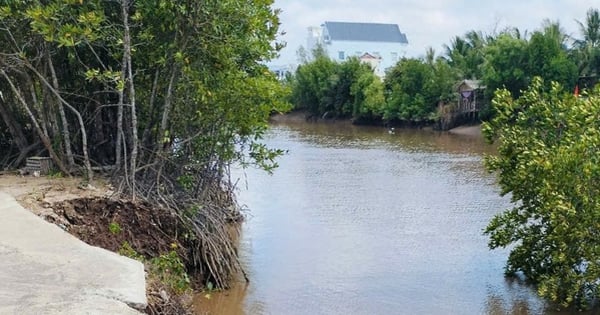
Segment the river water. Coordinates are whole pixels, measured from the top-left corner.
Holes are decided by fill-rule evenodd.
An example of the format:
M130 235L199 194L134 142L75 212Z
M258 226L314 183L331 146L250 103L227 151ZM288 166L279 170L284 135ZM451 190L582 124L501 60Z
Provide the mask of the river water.
M289 151L279 161L280 166L272 176L254 169L233 172L239 180L239 201L251 210L240 241L241 252L251 283L238 285L228 292L196 296L195 303L199 314L556 314L537 297L533 289L517 280L506 279L502 273L508 250L490 251L482 231L493 215L510 206L508 198L500 198L493 174L487 174L482 165L483 154L493 154L493 148L477 137L422 130L396 130L393 135L383 128L353 126L348 124L274 124L265 141L271 146Z

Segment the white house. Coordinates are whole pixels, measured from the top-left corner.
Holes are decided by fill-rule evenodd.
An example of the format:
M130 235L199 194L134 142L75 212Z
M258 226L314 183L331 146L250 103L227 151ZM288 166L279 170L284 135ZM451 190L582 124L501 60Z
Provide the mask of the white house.
M395 65L406 53L406 47L408 44L406 34L401 32L397 24L367 23L343 22L336 22L326 21L320 28L312 27L308 28L307 48L310 52L319 44L324 48L330 58L337 61L342 62L350 57L356 57L361 58L366 54L379 60L377 63L378 67L374 69L376 74L383 77L385 73L385 70Z
M276 78L279 80L284 80L288 74L291 74L295 72L297 66L291 65L272 64L268 64L268 69L275 74Z

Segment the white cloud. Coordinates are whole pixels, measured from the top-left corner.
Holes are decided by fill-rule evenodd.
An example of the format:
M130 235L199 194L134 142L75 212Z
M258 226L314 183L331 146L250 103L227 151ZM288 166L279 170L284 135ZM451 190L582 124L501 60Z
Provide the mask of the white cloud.
M288 46L282 51L281 58L275 63L296 63L295 53L299 46L305 46L307 27L319 25L325 21L344 21L394 23L398 24L402 32L406 33L409 41L408 52L410 56L418 56L424 53L426 48L431 46L441 54L443 44L447 44L452 37L463 34L471 30L490 32L510 26L531 31L540 27L544 19L559 20L567 32L577 36L578 29L575 20L584 21L587 9L598 6L597 0L580 0L576 1L564 0L515 0L493 1L461 0L448 1L444 0L406 0L402 1L384 0L377 1L351 0L275 0L274 7L282 9L281 20L282 24L281 29L287 33L280 39L287 42Z

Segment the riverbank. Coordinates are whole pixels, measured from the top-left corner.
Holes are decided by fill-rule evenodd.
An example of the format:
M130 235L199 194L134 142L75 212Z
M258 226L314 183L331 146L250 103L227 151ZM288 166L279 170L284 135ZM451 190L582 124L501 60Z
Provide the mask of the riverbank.
M49 302L34 299L27 304L25 310L41 307L45 304L70 305L81 299L77 292L106 292L102 296L111 297L110 292L116 292L113 287L134 291L144 298L144 303L124 303L138 306L136 310L152 314L189 314L192 294L184 289L189 287L189 282L185 282L180 291L173 290L169 281L175 281L187 275L170 271L182 266L178 258L170 254L184 248L175 238L177 226L176 220L168 212L152 207L108 198L114 193L111 186L98 180L89 185L84 185L76 178L25 177L0 173L0 193L7 199L14 200L10 209L0 209L5 217L1 224L9 225L11 229L0 228L0 232L19 231L19 240L31 238L25 245L38 244L43 247L53 248L52 254L57 257L50 259L34 251L35 262L26 260L31 255L21 256L10 253L33 252L26 247L22 249L8 234L0 238L0 256L5 256L1 260L29 270L27 274L44 279L57 279L57 287L49 293L52 298ZM40 285L37 278L19 279L19 283L4 282L11 294L0 293L0 305L8 305L10 311L19 306L18 313L40 313L35 311L19 311L24 307L14 304ZM120 265L99 257L88 265L76 263L91 255L79 248L90 248L113 259L127 261L139 267L137 272L119 269ZM95 311L108 314L129 314L118 309L104 308L109 302L96 303L92 298L90 303L81 305L73 314ZM68 280L71 270L76 267L81 282ZM121 274L139 277L142 281L119 281ZM68 246L57 246L54 239L69 239ZM19 213L6 218L6 212L20 206ZM23 217L35 222L23 226L19 225ZM7 277L1 273L12 268L0 268L0 280ZM37 262L53 261L54 265L41 265ZM104 272L106 268L115 270L112 275ZM7 254L3 252L4 248L12 248ZM84 278L90 274L94 275L92 279ZM97 282L98 275L104 282ZM76 292L71 295L62 292ZM3 295L7 297L7 301L2 300ZM47 244L48 240L53 240L52 244ZM165 268L161 271L159 264Z
M449 130L448 132L452 134L454 134L473 137L483 137L482 132L482 126L481 124L478 124L474 125L470 125L460 126Z
M332 119L320 119L313 120L309 119L310 115L305 111L293 111L288 113L282 114L276 114L270 117L270 123L281 124L287 124L291 123L295 124L304 123L312 123L316 122L321 123L331 123L352 124L351 119L342 119L338 120ZM474 137L483 137L481 131L481 123L477 123L479 124L464 125L453 128L447 131L449 133L463 136ZM425 127L424 128L429 129L432 127Z

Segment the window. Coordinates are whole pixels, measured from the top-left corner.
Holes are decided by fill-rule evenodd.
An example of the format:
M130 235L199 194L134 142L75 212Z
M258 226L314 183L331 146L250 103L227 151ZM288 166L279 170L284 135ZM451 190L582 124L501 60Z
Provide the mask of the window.
M399 61L398 60L398 53L396 52L392 52L391 54L391 58L393 62Z
M338 59L340 60L344 60L345 58L345 52L343 51L339 51L338 54Z

